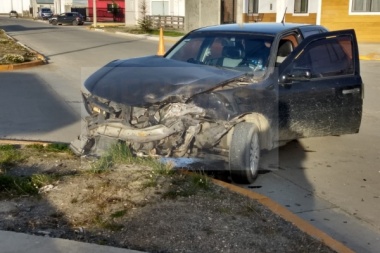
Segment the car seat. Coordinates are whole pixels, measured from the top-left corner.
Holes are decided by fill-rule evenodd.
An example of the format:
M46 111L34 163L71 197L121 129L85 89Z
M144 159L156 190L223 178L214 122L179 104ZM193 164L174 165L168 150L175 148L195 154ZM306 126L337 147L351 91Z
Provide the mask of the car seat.
M285 59L293 50L293 45L291 41L289 40L281 40L279 44L279 47L276 60L276 66L282 63Z
M242 61L244 57L244 52L241 48L234 46L224 46L222 52L222 57L218 65L225 67L228 67L233 68L239 66L239 65Z

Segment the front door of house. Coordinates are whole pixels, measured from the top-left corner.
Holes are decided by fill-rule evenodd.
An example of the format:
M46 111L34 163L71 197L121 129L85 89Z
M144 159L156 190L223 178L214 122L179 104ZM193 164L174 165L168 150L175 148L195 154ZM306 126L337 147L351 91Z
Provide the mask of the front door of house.
M236 23L236 0L221 0L221 24L234 23Z

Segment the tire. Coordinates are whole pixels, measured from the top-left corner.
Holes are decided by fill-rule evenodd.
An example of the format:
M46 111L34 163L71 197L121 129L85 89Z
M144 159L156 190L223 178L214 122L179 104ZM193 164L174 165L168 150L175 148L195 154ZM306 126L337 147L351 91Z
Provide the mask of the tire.
M52 23L53 25L57 25L57 20L52 20Z
M77 26L78 25L78 21L76 20L75 19L72 23L72 25Z
M259 132L257 127L254 123L243 122L236 125L234 129L229 149L229 167L232 180L236 183L243 184L250 184L254 182L258 175L259 167L260 153L260 149Z

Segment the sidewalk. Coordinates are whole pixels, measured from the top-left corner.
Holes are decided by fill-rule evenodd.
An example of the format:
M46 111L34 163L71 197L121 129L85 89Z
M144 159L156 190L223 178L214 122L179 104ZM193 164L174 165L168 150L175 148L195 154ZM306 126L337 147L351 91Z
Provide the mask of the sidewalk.
M37 236L20 233L4 231L0 231L0 243L1 247L0 252L5 253L20 253L22 252L35 253L93 253L142 253L141 251L137 251L94 244L85 243L63 239Z
M380 43L359 43L359 50L360 60L373 60L380 61Z

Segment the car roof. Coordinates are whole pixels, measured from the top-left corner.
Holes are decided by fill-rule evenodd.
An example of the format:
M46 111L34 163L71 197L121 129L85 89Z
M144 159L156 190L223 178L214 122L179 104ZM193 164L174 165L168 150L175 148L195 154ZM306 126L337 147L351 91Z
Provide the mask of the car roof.
M193 31L196 32L249 32L258 33L262 34L275 35L280 32L297 28L303 28L308 26L312 27L323 28L325 27L315 25L303 24L291 23L287 23L261 22L259 23L253 23L231 24L227 24L211 26L200 28Z

